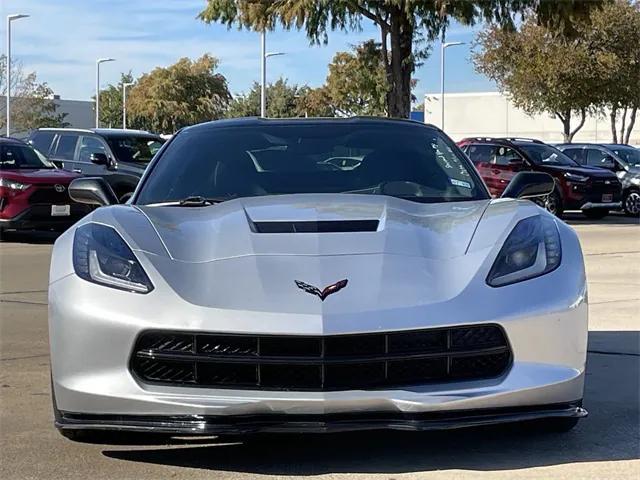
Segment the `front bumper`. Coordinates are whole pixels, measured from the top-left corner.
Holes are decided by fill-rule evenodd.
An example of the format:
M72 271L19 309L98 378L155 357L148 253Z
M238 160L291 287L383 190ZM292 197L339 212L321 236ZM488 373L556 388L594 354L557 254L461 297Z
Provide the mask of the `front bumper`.
M620 209L622 206L622 202L611 202L605 203L591 202L587 202L580 207L581 210L599 209L614 210Z
M361 414L313 415L213 416L192 415L188 416L156 416L100 415L75 414L56 411L55 426L64 430L76 430L81 429L193 435L243 434L264 433L328 433L337 432L387 429L409 431L441 430L552 418L582 418L587 416L587 411L581 407L581 401L564 404L548 405L533 407L455 411L451 412L414 414L367 413Z
M31 205L12 218L0 218L0 228L5 229L30 230L35 229L52 229L69 227L75 223L93 210L92 206L80 204L71 204L69 216L50 216L51 205L46 205Z

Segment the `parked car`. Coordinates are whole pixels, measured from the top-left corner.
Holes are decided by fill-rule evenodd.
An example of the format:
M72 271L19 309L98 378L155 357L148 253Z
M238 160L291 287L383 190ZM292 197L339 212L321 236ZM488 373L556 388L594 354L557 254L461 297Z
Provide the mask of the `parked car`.
M537 140L509 138L466 138L458 143L472 161L494 196L500 196L515 174L522 171L538 171L548 173L554 177L556 187L543 204L550 211L561 218L565 210L581 210L587 217L596 219L603 218L613 209L621 208L621 185L615 174L601 169L579 165L556 148Z
M549 213L517 197L549 194L555 188L552 176L541 172L520 172L496 202L468 159L440 129L417 122L387 119L353 118L345 119L239 119L211 122L182 129L155 158L129 203L121 206L101 179L81 178L72 183L71 196L101 206L54 243L49 281L49 319L54 421L65 436L100 442L96 430L153 432L203 435L260 432L321 432L376 429L423 430L531 420L553 431L567 431L588 413L581 406L585 375L588 306L583 258L576 232ZM341 155L362 159L346 168L326 161Z
M562 144L557 147L580 165L604 168L615 173L622 184L622 206L626 214L633 216L640 216L640 150L629 145L611 144L594 144L583 143L579 144Z
M0 138L0 230L13 229L65 229L92 210L90 206L72 201L68 195L68 188L71 181L80 176L58 168L37 153L32 147L21 141L9 138Z
M87 176L99 176L105 178L121 202L126 201L132 193L150 160L166 141L159 136L145 131L114 129L98 129L88 130L44 128L34 131L29 138L28 142L48 157L61 168Z

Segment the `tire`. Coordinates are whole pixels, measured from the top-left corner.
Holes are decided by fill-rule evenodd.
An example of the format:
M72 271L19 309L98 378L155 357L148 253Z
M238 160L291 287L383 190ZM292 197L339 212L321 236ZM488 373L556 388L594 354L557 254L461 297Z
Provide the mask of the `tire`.
M623 208L626 215L636 217L640 216L640 191L633 190L625 193L623 200Z
M562 200L559 194L555 188L552 193L546 197L544 208L551 213L557 217L562 218L564 211Z
M609 210L607 209L591 209L587 210L583 210L583 214L588 218L591 219L598 220L603 218L609 214Z

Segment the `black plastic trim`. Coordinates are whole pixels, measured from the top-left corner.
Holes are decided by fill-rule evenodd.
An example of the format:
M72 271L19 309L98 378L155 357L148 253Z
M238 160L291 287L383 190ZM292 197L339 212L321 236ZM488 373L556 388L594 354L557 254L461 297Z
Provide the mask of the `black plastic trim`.
M582 400L567 403L547 405L433 412L414 414L398 412L370 412L306 415L284 414L249 415L224 415L214 416L192 415L159 416L155 415L107 415L64 412L57 412L54 425L61 430L103 430L192 435L274 433L325 433L364 430L384 430L388 429L414 431L452 429L504 423L536 420L546 418L585 418L589 413L581 407Z

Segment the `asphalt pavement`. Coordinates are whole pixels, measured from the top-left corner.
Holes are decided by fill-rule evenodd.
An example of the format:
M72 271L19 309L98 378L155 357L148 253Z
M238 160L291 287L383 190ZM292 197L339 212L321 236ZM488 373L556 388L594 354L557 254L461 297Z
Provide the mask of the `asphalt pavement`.
M0 244L0 479L116 478L121 479L230 479L272 476L277 478L311 475L329 478L411 478L460 479L475 478L640 479L640 224L622 216L610 216L601 221L584 220L578 214L568 219L580 235L587 265L590 306L590 332L585 404L591 415L567 434L535 434L516 427L417 433L389 432L296 436L271 435L232 440L219 438L175 439L171 445L149 444L138 436L114 439L110 445L82 444L65 439L53 428L50 397L47 319L47 280L53 234L7 234Z

